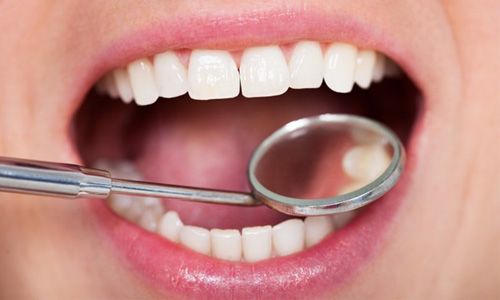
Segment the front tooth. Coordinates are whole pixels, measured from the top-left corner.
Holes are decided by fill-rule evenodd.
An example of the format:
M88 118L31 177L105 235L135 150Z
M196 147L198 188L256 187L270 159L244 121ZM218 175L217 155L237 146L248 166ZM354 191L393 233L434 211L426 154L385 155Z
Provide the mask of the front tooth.
M362 50L358 52L357 62L355 70L354 80L360 88L366 89L369 88L373 76L374 68L376 60L376 53L372 50Z
M386 60L385 56L379 53L377 53L376 58L376 60L373 73L373 82L380 82L383 78L385 72L385 68Z
M210 243L210 233L207 229L195 226L186 225L182 228L179 235L179 239L181 244L197 252L204 254L209 255L211 246Z
M347 93L352 90L354 83L354 74L356 65L357 53L357 48L352 45L344 43L333 43L328 48L325 55L324 79L328 87L334 91L341 93Z
M154 71L153 67L151 63L148 59L139 59L129 64L127 67L133 93L135 100L138 105L147 105L152 104L158 99L159 95L158 90L156 86L154 75Z
M307 217L304 222L305 228L305 239L306 247L310 247L318 243L330 233L332 232L334 228L331 216L316 216L314 217Z
M160 220L158 228L158 233L162 236L174 242L179 242L179 236L180 232L184 225L177 212L173 211L170 211L164 214Z
M287 64L284 56L281 50L278 46L267 46L263 47L256 47L245 49L241 57L240 70L240 76L242 92L243 96L248 97L262 97L278 95L285 93L290 85L290 78Z
M299 252L304 249L305 240L304 222L299 219L289 219L273 227L273 244L275 253L279 256L283 256Z
M350 211L341 213L337 214L334 214L332 217L332 221L334 225L335 229L337 229L337 230L343 227L356 216L356 213L353 211Z
M321 86L323 79L323 68L324 64L322 50L320 45L318 42L306 41L297 43L292 53L289 64L290 80L290 87L295 89L312 88L317 88Z
M210 232L211 248L211 252L212 256L222 259L233 261L241 261L242 249L241 235L239 231L235 229L229 229L225 230L221 229L212 229Z
M249 227L243 228L242 233L242 240L243 256L246 262L254 262L267 259L271 257L272 253L272 227L268 225L269 226L263 226Z
M188 90L190 97L197 100L222 99L236 97L239 93L239 74L234 60L228 51L216 50L194 50L191 54L189 63L188 78L189 85Z
M186 69L177 56L173 51L167 51L163 53L155 55L153 60L155 77L158 88L159 96L166 98L172 98L180 96L187 92L187 73Z
M347 151L342 160L342 165L344 172L350 176L351 178L366 182L371 182L381 175L387 168L391 160L384 146L375 144L376 145L368 145L356 146Z
M133 96L132 89L130 84L129 77L127 71L123 68L119 68L112 72L114 73L113 74L114 80L116 84L118 94L124 103L129 103L133 100Z

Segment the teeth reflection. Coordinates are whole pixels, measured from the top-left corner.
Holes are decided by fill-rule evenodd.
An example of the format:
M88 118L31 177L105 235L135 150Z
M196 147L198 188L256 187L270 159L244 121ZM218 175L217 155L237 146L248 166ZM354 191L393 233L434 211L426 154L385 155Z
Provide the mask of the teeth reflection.
M345 225L356 213L344 213L333 216L307 217L304 221L299 219L290 219L274 226L267 225L263 226L246 227L241 230L235 229L214 229L210 230L196 226L184 225L177 212L170 209L167 213L161 199L150 197L139 198L126 195L112 195L107 202L110 208L119 215L136 224L148 231L155 232L160 236L172 242L179 243L197 252L230 261L245 261L250 263L265 260L277 256L283 256L299 252L320 242L329 234ZM125 161L113 162L102 160L96 163L94 167L110 170L113 176L141 180L142 176L133 163ZM350 188L348 184L344 189Z

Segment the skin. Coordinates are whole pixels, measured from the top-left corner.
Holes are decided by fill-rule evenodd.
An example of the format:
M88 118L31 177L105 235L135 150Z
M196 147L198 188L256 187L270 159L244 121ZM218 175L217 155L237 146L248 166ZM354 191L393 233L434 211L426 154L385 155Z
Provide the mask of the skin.
M339 299L490 299L500 297L499 220L495 213L500 211L500 157L496 143L500 133L500 95L498 81L500 42L498 38L500 2L491 0L478 5L475 1L456 0L437 3L430 1L384 1L382 13L376 16L392 27L389 16L396 11L408 11L408 6L421 13L422 23L432 34L434 43L442 43L440 52L429 54L430 59L422 64L439 64L442 76L449 78L428 86L429 94L440 95L440 105L435 105L425 125L431 127L424 142L416 151L424 151L429 161L418 161L411 177L414 181L381 250L371 262L336 295ZM78 63L94 48L117 35L128 26L147 23L160 10L164 16L200 8L201 3L151 2L138 8L133 5L118 6L121 1L66 1L62 4L51 1L31 0L20 1L6 0L0 2L0 112L0 155L55 160L71 157L66 133L56 106L49 99L58 99L67 94L69 78L77 78ZM2 194L0 201L0 298L18 299L41 298L133 298L160 297L155 289L149 286L127 269L107 243L80 203ZM214 1L201 5L201 11L219 5L226 7L259 7L255 1ZM342 9L356 9L373 3L338 1ZM445 16L439 26L426 20L433 20L434 14ZM131 22L122 23L122 16L127 16ZM315 5L314 1L302 1L305 5ZM285 2L275 1L277 8ZM103 31L95 34L97 28Z

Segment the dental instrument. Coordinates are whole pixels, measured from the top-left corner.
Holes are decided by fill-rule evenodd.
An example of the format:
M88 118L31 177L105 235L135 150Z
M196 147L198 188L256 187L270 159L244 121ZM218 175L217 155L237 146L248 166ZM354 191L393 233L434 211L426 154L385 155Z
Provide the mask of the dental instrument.
M106 199L112 194L126 194L138 196L150 196L199 202L246 206L266 205L283 213L296 216L306 216L325 215L344 212L359 208L379 198L391 189L397 182L403 171L405 163L405 153L403 145L395 133L380 123L363 117L344 114L325 114L291 121L277 130L261 142L255 150L249 162L247 175L251 189L250 193L180 186L118 178L114 178L109 171L69 164L0 157L0 192L6 192L53 196L68 198L91 198ZM338 194L330 188L339 184L326 180L331 173L340 174L337 169L339 164L330 164L335 160L325 155L336 152L343 153L348 145L354 146L358 144L381 147L392 153L388 166L372 180L354 190ZM318 181L325 181L324 186L314 186ZM301 186L301 182L308 182L307 187ZM327 175L317 177L316 173L323 173Z

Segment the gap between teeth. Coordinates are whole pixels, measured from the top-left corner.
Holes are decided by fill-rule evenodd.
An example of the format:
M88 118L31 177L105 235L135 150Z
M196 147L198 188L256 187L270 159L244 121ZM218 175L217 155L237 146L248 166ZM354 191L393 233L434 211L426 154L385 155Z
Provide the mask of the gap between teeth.
M374 82L379 82L386 76L395 77L401 72L396 64L377 51L366 49L359 49L354 45L338 42L323 44L313 41L300 41L291 46L291 51L283 51L282 47L274 45L248 48L243 50L237 66L234 53L223 50L212 50L196 49L191 51L187 65L183 64L177 52L170 50L156 55L151 58L142 58L111 71L96 84L97 92L108 94L111 98L119 98L127 104L135 100L136 105L151 105L159 98L173 98L188 93L191 98L197 100L224 99L237 97L241 91L242 95L249 98L281 95L291 88L295 89L318 88L324 81L329 88L340 93L349 93L355 84L366 90Z
M238 261L255 262L278 256L283 256L293 254L315 245L328 235L346 225L356 214L352 211L331 216L308 217L303 219L292 218L274 226L267 225L243 228L241 231L236 229L210 229L184 224L177 213L172 210L166 211L160 199L154 198L145 198L139 199L124 195L112 195L108 201L109 205L114 212L147 230L156 233L172 242L179 243L190 249L203 254L230 261ZM383 143L374 141L367 144L363 144L353 147L345 153L342 162L342 167L344 171L353 181L340 189L339 194L344 194L359 189L381 175L390 163L390 158ZM124 161L114 162L102 160L95 164L96 167L109 170L117 177L140 180L143 178L131 162ZM358 134L352 135L359 138Z

